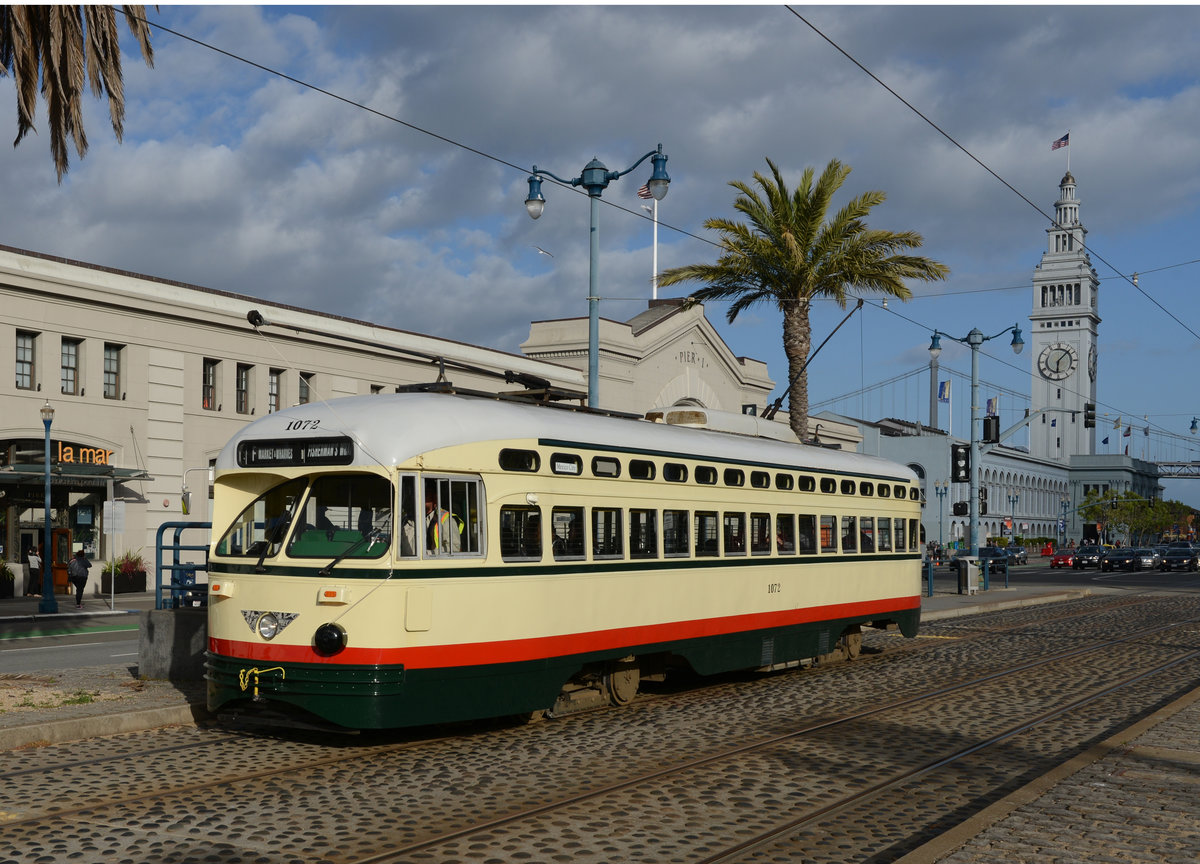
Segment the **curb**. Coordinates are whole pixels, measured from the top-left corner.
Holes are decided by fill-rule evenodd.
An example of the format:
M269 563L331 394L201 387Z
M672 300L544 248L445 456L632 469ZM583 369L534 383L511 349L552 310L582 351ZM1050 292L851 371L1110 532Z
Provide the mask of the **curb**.
M977 602L959 607L932 611L922 611L921 618L922 622L972 615L1070 600L1093 595L1092 589L1078 589L1018 599Z
M132 732L140 732L171 725L195 726L211 717L203 703L181 705L70 719L31 726L18 726L0 730L0 751L4 751L72 742L83 739Z

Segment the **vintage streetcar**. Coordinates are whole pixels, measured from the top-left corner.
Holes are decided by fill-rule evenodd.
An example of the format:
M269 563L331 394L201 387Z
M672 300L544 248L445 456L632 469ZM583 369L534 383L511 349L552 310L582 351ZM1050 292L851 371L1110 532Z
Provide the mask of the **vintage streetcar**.
M682 406L637 418L444 387L299 405L258 419L230 440L216 462L209 581L208 705L211 711L279 722L314 721L350 729L388 728L509 715L560 715L598 705L629 703L641 684L683 668L702 675L745 669L771 670L859 654L863 627L894 628L915 637L920 619L919 487L911 469L879 458L796 443L782 423Z

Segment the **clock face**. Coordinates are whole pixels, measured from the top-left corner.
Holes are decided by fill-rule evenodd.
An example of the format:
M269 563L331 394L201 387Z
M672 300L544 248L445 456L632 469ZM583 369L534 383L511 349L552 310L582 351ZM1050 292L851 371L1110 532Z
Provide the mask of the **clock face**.
M1055 343L1046 347L1039 356L1038 362L1039 370L1044 377L1050 380L1062 380L1074 373L1078 364L1078 358L1074 347L1063 343Z

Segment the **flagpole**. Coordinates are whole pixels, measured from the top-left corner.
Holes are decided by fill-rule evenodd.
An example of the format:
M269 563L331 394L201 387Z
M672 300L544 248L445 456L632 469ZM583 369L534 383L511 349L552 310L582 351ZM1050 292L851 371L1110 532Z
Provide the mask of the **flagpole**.
M1069 137L1070 131L1069 128L1067 133L1068 139L1068 143L1066 148L1068 152L1067 154L1066 173L1070 173L1070 144Z
M658 243L658 206L659 202L655 198L652 205L653 226L652 283L652 299L657 300Z

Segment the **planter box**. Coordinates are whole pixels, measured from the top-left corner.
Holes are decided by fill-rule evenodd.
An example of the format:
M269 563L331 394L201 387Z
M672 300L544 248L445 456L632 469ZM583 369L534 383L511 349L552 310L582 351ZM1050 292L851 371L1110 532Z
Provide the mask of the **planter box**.
M15 587L16 581L0 578L0 599L5 599L14 597Z
M116 573L115 593L130 593L146 591L146 574L143 570L130 574ZM101 594L113 594L112 579L109 574L101 573Z

